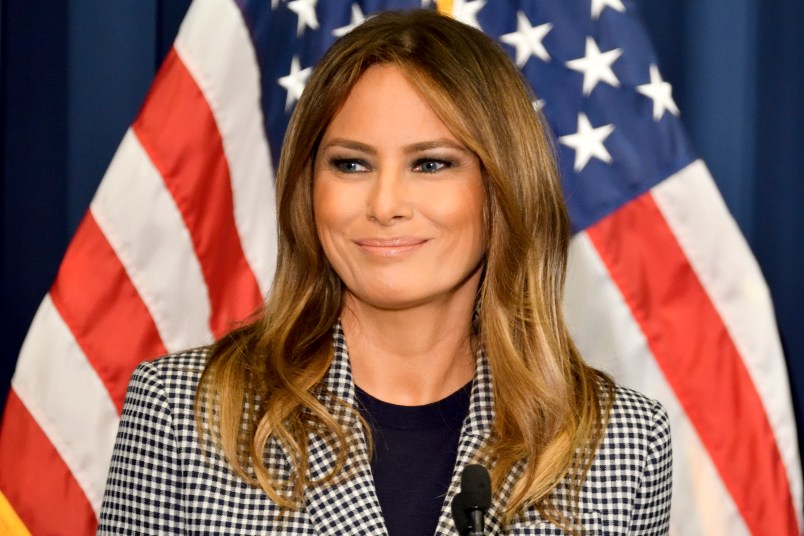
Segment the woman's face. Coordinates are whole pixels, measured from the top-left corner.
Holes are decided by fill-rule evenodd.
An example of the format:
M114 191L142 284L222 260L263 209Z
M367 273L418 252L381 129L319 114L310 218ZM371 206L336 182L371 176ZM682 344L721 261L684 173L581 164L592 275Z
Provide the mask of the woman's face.
M463 297L473 302L479 280L480 264L485 250L483 216L485 197L479 161L450 131L409 83L398 66L374 65L363 74L326 130L316 156L313 199L317 231L325 254L352 297L370 306L385 309L401 309Z

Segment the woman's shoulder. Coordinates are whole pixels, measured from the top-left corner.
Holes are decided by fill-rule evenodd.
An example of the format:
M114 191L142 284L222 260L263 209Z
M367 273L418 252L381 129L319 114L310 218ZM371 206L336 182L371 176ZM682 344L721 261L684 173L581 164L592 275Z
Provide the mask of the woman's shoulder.
M578 493L577 511L579 527L583 534L610 534L614 535L635 534L656 536L667 534L672 483L672 455L667 413L661 403L635 390L615 384L605 376L600 376L599 388L601 407L608 410L604 415L605 430L585 473L582 485ZM510 527L509 534L531 534L542 528L545 534L565 534L545 520L533 509L521 520ZM553 491L556 504L570 513L576 508L571 498L574 481L567 477Z
M665 474L669 480L672 463L672 453L669 418L667 412L661 403L633 389L618 385L607 379L601 381L600 398L601 406L604 410L602 423L605 427L588 473L594 477L592 481L601 478L605 481L618 480L618 485L627 482L629 486L638 486L646 472Z
M127 398L154 397L168 401L187 399L194 399L200 378L204 370L210 351L210 347L199 347L159 357L156 359L140 363L133 372L128 389Z
M210 346L202 346L166 355L140 363L135 369L134 376L146 373L156 374L169 378L174 378L180 381L186 381L198 377L203 371L209 356L211 348Z
M635 390L609 383L601 396L602 406L609 408L605 431L587 473L579 498L582 519L613 534L666 534L668 521L672 484L672 453L668 415L661 403Z
M668 507L672 482L672 451L669 418L667 412L661 403L635 390L618 385L612 385L607 394L609 411L603 436L590 467L586 484L587 498L605 497L615 503L638 505L638 509L655 510L654 514L663 519ZM641 504L647 496L655 499L650 509ZM611 495L613 489L619 489L614 499Z
M179 352L141 363L135 369L129 383L122 411L118 442L125 451L129 440L138 441L145 437L149 441L160 441L167 442L165 448L169 450L178 445L183 445L193 450L196 442L195 419L195 404L198 385L206 364L209 348L204 347Z
M659 401L648 397L636 390L619 385L613 384L609 390L603 390L603 400L610 408L608 415L605 439L614 438L622 438L626 432L631 439L640 439L652 441L656 441L669 436L669 418L665 409Z

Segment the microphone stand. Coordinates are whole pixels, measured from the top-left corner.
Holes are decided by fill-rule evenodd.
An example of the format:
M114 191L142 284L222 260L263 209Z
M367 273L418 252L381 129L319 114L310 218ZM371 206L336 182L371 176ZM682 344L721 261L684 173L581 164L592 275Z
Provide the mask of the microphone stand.
M473 509L469 514L471 529L468 536L484 536L485 533L484 528L484 521L483 517L485 512L479 509Z

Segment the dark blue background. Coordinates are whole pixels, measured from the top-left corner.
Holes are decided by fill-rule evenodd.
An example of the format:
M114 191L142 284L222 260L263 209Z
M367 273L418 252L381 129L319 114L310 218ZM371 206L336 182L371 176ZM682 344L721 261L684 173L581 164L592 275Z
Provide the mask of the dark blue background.
M24 0L0 0L0 137L3 177L1 204L2 218L0 256L3 347L0 363L0 402L4 399L20 346L37 306L52 282L62 255L128 125L136 115L154 73L171 44L190 0L138 0L47 2ZM804 411L804 330L799 319L799 302L804 296L804 282L797 272L804 267L804 148L804 47L804 4L799 0L781 0L760 3L749 0L638 0L639 7L657 49L663 76L674 85L674 94L696 151L703 156L761 265L770 286L787 355L798 416Z

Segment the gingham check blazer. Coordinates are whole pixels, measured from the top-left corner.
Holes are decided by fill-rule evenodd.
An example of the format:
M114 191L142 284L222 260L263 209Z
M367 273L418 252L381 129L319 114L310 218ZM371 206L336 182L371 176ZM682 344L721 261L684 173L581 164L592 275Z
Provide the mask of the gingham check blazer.
M180 353L138 366L130 382L114 450L98 528L98 535L218 534L223 535L315 535L387 534L373 482L365 439L356 421L346 424L353 434L345 478L333 484L307 489L303 510L278 516L278 508L263 492L238 479L218 451L202 451L196 435L193 410L195 390L205 362L205 349ZM580 493L580 519L585 535L658 535L667 533L671 490L671 448L667 415L660 405L633 391L618 387L606 434ZM469 412L462 429L456 464L435 535L457 534L450 513L451 498L459 491L461 471L475 456L487 436L494 417L490 370L481 352L473 384ZM486 534L537 535L564 535L562 531L541 518L534 509L526 509L505 530L501 526L498 512L522 467L516 467L486 513ZM325 380L325 388L349 404L354 404L354 389L343 334L337 326L334 332L334 358ZM333 465L335 456L321 438L311 437L310 470L313 479L324 475ZM282 449L272 444L265 456L270 468L287 476L291 467ZM565 495L566 487L560 484L555 493L559 504ZM341 410L339 418L348 419L349 413Z

